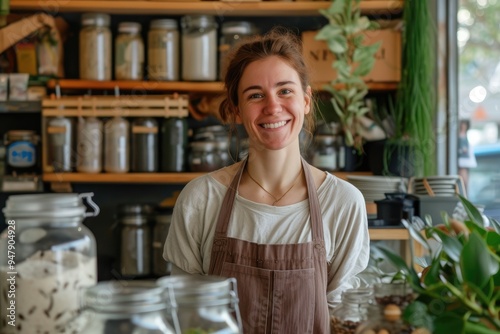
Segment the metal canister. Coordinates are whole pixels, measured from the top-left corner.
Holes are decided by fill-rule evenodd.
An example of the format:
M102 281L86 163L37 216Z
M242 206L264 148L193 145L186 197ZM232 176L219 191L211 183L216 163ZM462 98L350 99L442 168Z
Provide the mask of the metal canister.
M11 130L6 133L4 137L4 143L6 148L5 165L5 175L34 174L38 172L38 148L39 136L34 133L36 132L29 130Z

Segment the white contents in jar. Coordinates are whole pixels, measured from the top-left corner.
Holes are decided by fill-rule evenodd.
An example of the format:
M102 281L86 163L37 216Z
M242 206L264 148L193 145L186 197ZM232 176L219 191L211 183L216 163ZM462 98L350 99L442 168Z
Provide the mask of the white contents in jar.
M17 275L7 274L12 271L4 267L0 269L2 305L6 303L10 284L4 284L10 278L15 277L15 326L8 325L7 308L2 306L0 313L2 318L1 332L6 334L15 333L37 334L66 332L65 327L80 311L80 296L82 288L92 286L97 283L97 266L95 257L90 257L71 251L39 251L16 266Z
M112 44L112 36L108 26L110 19L109 15L96 13L87 13L82 16L82 28L79 35L79 46L80 50L79 54L80 76L81 79L96 80L111 80L112 69L111 66Z

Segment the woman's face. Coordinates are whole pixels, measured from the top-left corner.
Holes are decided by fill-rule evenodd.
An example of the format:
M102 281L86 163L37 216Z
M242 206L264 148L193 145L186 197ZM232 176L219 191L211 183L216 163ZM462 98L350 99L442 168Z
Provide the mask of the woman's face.
M238 113L237 120L243 124L248 134L251 145L265 149L276 150L286 147L293 143L298 143L298 137L303 125L305 114L309 113L311 101L310 96L310 87L307 88L307 95L303 92L298 73L284 61L275 55L250 63L243 72L238 89Z

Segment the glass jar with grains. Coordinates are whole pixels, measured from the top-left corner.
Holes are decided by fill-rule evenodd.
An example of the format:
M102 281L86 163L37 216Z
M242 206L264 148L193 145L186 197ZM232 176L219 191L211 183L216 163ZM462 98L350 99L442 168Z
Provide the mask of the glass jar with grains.
M368 306L374 303L373 298L373 290L370 288L359 288L357 289L350 289L343 292L342 297L341 304L340 304L330 312L330 326L332 334L354 334L358 326L368 318Z
M177 26L177 21L173 19L157 19L150 22L150 29L148 33L148 64L147 73L150 80L179 81L179 34Z
M141 26L139 23L131 22L123 22L119 24L118 29L119 33L115 41L115 78L118 80L142 80L143 76L144 52L144 46L142 38L140 34L141 30Z
M109 28L110 22L110 16L102 13L84 13L81 20L82 27L79 34L79 70L81 79L96 80L111 80L112 72L111 68L112 42L112 36Z

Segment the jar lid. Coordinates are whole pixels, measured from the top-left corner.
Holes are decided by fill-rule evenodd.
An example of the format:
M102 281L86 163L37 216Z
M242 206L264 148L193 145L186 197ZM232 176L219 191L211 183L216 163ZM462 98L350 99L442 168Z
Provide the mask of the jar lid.
M150 29L162 29L160 28L167 29L177 29L177 21L174 19L155 19L157 20L152 20L150 23Z
M82 26L109 26L110 24L110 17L108 14L100 13L83 13L82 16L81 20Z
M168 299L163 288L158 286L152 281L127 281L117 280L111 281L101 282L85 290L83 300L85 307L105 312L127 313L150 312L162 310L172 305L171 303L167 303Z
M256 30L254 25L252 23L245 21L233 21L229 22L224 22L222 25L221 30L223 34L235 34L250 35Z
M6 217L13 218L59 218L82 217L99 214L99 209L90 198L93 194L81 194L71 193L69 194L41 194L15 195L9 196L6 202L6 207L2 210ZM81 200L84 196L95 211L92 213L86 213L86 207Z
M141 30L141 24L134 22L120 22L118 26L118 31L121 33L139 33Z
M130 216L145 215L149 215L153 214L155 210L155 206L154 204L146 203L130 203L128 204L122 204L118 205L117 212L119 216Z
M188 28L197 27L204 28L213 27L213 26L217 27L217 24L214 17L209 15L186 15L188 16L183 16L181 19L181 26L184 28Z
M201 152L209 151L213 151L217 146L217 141L194 141L189 144L191 149L194 151L203 151Z

